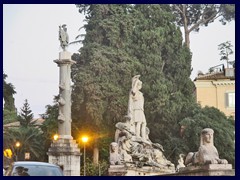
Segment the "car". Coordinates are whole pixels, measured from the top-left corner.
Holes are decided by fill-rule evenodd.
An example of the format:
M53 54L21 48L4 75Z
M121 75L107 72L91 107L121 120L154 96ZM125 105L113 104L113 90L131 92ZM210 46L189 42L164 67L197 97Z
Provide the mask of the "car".
M18 162L13 162L8 168L5 173L5 176L64 176L62 169L57 165L45 162L29 161L16 161Z

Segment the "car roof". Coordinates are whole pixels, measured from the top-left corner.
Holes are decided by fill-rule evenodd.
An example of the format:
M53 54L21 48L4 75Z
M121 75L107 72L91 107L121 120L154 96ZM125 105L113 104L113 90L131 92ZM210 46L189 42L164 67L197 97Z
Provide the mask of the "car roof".
M45 166L49 166L60 167L58 166L57 165L45 162L31 161L18 161L13 163L15 164L13 165L36 165Z

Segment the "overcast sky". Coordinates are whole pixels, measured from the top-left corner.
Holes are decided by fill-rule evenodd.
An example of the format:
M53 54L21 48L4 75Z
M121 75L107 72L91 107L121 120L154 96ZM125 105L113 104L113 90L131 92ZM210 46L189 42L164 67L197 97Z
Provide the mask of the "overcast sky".
M77 30L83 26L83 22L84 16L79 13L75 5L71 4L35 4L31 5L21 4L16 5L10 4L3 4L3 67L4 73L8 75L7 82L13 84L17 93L14 95L15 101L15 105L19 111L23 104L25 99L27 99L36 119L40 116L37 115L45 112L45 106L49 104L52 105L54 96L58 94L59 74L59 69L53 60L58 59L58 54L61 50L58 38L58 26L62 24L67 24L70 41L74 41L76 36L85 32ZM234 53L229 60L235 60L235 21L223 26L216 20L216 23L211 24L207 27L201 27L199 33L191 33L190 38L190 44L193 55L192 63L193 71L190 79L195 78L199 70L206 73L210 67L226 62L219 61L220 57L218 47L219 44L230 40L233 47ZM80 49L80 45L70 45L67 50L73 53Z

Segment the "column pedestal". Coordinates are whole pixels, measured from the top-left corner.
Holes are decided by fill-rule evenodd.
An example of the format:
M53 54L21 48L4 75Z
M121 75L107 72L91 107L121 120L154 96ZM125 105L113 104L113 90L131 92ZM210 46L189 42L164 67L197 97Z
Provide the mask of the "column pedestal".
M54 141L51 145L51 146L48 151L49 163L56 164L60 166L63 170L65 176L80 176L80 150L78 147L78 145L75 140L65 139L60 139L56 141Z

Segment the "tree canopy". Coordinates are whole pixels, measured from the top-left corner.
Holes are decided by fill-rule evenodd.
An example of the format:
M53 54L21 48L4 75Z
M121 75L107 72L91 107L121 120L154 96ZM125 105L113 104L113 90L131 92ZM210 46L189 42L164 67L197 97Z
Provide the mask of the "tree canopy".
M225 60L227 63L227 69L229 66L229 56L233 54L232 46L233 48L233 46L230 41L225 41L227 42L224 42L218 45L218 50L220 50L219 56L220 54L221 56L220 60Z
M20 126L25 127L31 126L35 124L32 122L33 118L33 114L30 108L30 106L26 98L23 106L21 109L21 111L18 116L18 121L20 122Z
M30 159L33 160L43 161L45 152L42 145L44 141L42 134L42 133L38 127L34 126L35 124L36 123L32 122L33 118L33 114L28 103L27 99L26 99L22 108L18 116L18 120L20 123L19 127L8 127L4 128L3 139L4 137L3 143L4 141L4 149L8 149L7 148L11 149L14 154L12 158L20 160L25 160L25 153L30 153ZM16 147L16 142L20 143L20 147Z
M80 50L80 54L74 54L73 57L78 63L72 68L72 78L74 83L73 90L73 119L76 127L83 127L86 132L88 128L89 133L101 132L105 137L114 137L115 123L121 121L127 112L128 95L131 85L131 79L135 74L140 74L143 82L143 92L146 100L145 109L148 125L153 127L157 124L168 124L172 121L177 130L177 121L180 117L184 117L187 112L186 104L193 102L192 94L194 86L190 79L191 67L191 55L187 47L182 44L181 30L173 23L174 18L170 10L170 5L77 5L80 12L84 11L87 12L86 19L87 23L84 27L86 30L86 35L83 41L83 46ZM160 131L156 134L154 139L161 141L161 138L155 138L164 134Z
M16 121L17 115L17 113L16 108L14 102L15 104L15 100L13 96L15 94L16 94L15 88L11 83L7 83L6 80L8 76L6 75L8 74L3 73L3 96L4 102L3 117L3 122L4 124L9 123L15 121Z
M208 26L208 24L213 22L217 19L224 25L228 22L235 20L235 4L172 4L171 6L173 12L175 16L175 20L178 25L184 28L185 38L185 42L188 48L190 48L190 33L194 31L197 32L199 31L201 26Z

